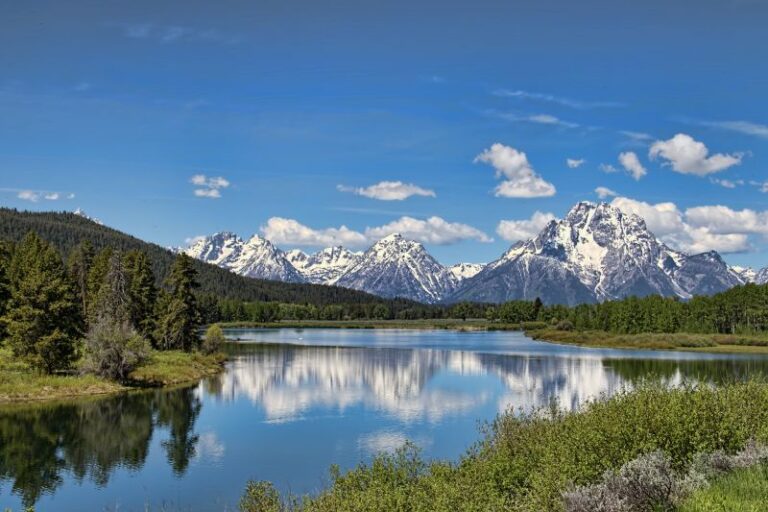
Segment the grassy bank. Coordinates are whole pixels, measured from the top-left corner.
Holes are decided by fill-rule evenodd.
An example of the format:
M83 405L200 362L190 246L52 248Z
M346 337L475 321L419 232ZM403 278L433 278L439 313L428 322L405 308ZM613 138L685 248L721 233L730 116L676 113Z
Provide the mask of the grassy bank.
M726 353L755 353L768 354L768 336L707 334L671 333L615 334L602 331L570 331L548 328L542 329L526 330L527 334L537 340L592 347L615 348L630 348L660 350L685 350Z
M711 486L694 494L679 508L679 512L764 512L768 506L768 467L764 465L759 465L754 467L740 470L716 480Z
M377 456L373 461L342 474L332 469L330 487L315 496L291 500L287 506L272 508L243 508L248 512L260 510L297 510L309 512L342 511L370 512L383 510L416 511L565 511L564 493L578 486L590 485L601 481L606 471L616 470L643 455L658 451L668 457L674 469L684 470L701 454L720 450L732 454L745 447L750 440L765 443L768 439L768 383L728 384L717 388L707 386L666 389L659 386L644 386L633 392L626 392L609 399L590 403L574 414L545 409L522 415L514 413L504 414L490 428L487 438L456 463L424 461L415 449L406 447L394 454ZM268 483L249 487L246 499L254 502L273 499Z
M9 349L3 347L0 351L0 403L30 401L51 400L71 397L100 395L123 391L136 387L174 385L193 381L214 373L220 370L224 357L220 355L205 356L201 354L172 351L164 352L153 352L149 360L131 373L129 383L121 384L88 375L42 375L32 370L25 363L14 360Z

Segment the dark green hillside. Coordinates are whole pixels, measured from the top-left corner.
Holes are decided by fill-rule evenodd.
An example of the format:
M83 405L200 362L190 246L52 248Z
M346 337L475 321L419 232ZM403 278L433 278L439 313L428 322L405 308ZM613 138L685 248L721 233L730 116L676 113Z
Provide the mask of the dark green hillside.
M172 252L155 244L145 242L139 239L69 212L30 212L0 207L0 239L19 242L28 232L33 231L52 244L65 256L81 241L89 240L97 250L108 247L124 250L143 250L150 258L158 283L164 281L170 270L174 257ZM383 303L390 305L394 311L417 305L413 302L402 300L386 300L363 292L330 286L303 284L294 284L254 279L238 276L228 271L206 263L194 261L202 292L229 299L245 301L273 301L287 303L308 303L317 305Z

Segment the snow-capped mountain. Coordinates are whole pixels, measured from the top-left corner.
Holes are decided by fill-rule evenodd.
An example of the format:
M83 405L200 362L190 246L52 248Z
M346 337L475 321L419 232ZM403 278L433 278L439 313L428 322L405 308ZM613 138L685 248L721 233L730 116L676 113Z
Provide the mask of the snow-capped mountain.
M351 266L334 283L340 286L362 290L385 297L404 297L427 303L433 303L441 300L453 291L459 282L452 272L434 259L420 243L404 239L400 234L392 234L378 241L361 256L358 262Z
M299 250L293 250L286 253L287 258L305 278L309 282L317 284L334 284L339 277L349 268L357 263L360 259L362 255L351 251L341 246L337 246L324 249L313 254L309 255Z
M245 241L233 233L227 232L221 232L205 238L198 240L184 250L187 255L228 269L240 275L262 279L276 280L290 282L304 282L305 278L286 258L284 253L267 240L257 235L253 235L249 240Z
M731 266L731 270L739 276L743 283L755 283L759 272L750 267Z
M449 301L470 300L492 302L540 297L545 303L574 304L653 294L688 298L696 294L712 294L742 283L742 278L728 267L716 251L690 256L671 249L657 239L647 228L643 219L633 214L627 214L606 203L597 204L582 202L574 206L563 220L550 222L536 238L515 244L499 259L489 264L475 276L462 282L457 291L449 297Z
M754 282L757 284L768 284L768 267L761 269L757 274L756 274Z
M468 263L459 263L448 267L448 270L455 276L458 281L462 281L469 278L474 276L478 273L484 268L484 264Z

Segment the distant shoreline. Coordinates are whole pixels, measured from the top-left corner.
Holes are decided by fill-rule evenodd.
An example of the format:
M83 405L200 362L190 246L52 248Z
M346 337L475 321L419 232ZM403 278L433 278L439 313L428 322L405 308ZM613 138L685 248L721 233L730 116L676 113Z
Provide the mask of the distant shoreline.
M263 329L291 328L296 329L381 329L452 330L460 332L499 331L522 331L528 336L538 341L559 344L565 344L596 348L692 351L696 352L744 354L768 354L768 336L683 333L614 334L603 331L574 331L558 330L540 322L531 322L519 324L493 322L482 319L433 319L431 320L360 320L338 321L311 320L307 321L251 322L226 322L218 324L223 328L232 329L242 328Z

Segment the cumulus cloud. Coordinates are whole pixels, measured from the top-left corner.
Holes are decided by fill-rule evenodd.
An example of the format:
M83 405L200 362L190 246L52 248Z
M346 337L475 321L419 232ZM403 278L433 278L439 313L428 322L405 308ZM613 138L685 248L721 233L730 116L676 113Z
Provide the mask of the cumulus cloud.
M221 197L221 190L229 187L230 183L228 180L220 176L214 177L209 177L203 174L198 174L190 177L190 182L198 188L194 189L194 195L198 197L204 197L217 199Z
M369 198L386 201L397 201L404 200L413 196L436 197L435 191L399 181L383 181L367 187L358 188L338 185L337 189L342 192L349 192Z
M368 238L372 240L379 239L394 233L399 233L406 238L438 245L446 245L465 240L476 240L482 242L492 242L491 238L478 229L463 223L453 223L436 216L423 220L407 216L403 216L399 219L383 226L370 228L366 228L365 233Z
M498 225L496 231L499 236L503 239L511 242L533 238L547 226L547 224L556 218L554 214L537 211L533 213L530 219L516 220L502 220Z
M585 159L581 159L567 158L566 163L569 168L574 169L578 168L583 165L586 161Z
M719 234L737 233L748 234L761 234L768 235L768 211L759 212L751 209L735 210L723 205L701 206L687 209L685 213L688 223L697 228L705 228L712 233Z
M485 150L474 159L475 163L480 162L490 164L496 171L496 178L506 178L495 188L495 196L500 197L527 198L553 196L556 192L554 185L546 181L536 173L530 164L525 153L500 143L494 143L490 148Z
M661 158L667 161L663 164L671 166L672 170L679 173L703 176L719 172L741 163L743 154L726 154L720 153L709 155L709 150L703 143L695 140L687 134L679 133L667 141L658 140L652 144L649 151L649 158L654 159Z
M338 228L313 229L294 220L280 217L272 217L260 229L261 233L268 239L276 244L318 246L346 245L352 247L364 246L368 243L365 235L350 229L343 225Z
M620 153L619 158L619 162L624 168L635 180L639 180L648 173L641 163L636 153L630 151Z
M600 199L605 199L609 197L613 197L618 195L617 193L606 187L600 186L595 189L595 193L597 194Z
M616 167L611 164L600 163L599 168L602 172L610 174L619 172L619 171Z
M635 213L644 219L649 229L665 243L676 249L691 253L699 253L713 250L723 253L743 252L750 249L749 234L757 231L746 232L745 228L727 230L725 221L720 224L707 223L709 209L714 207L701 207L691 208L683 212L673 202L668 202L653 204L624 197L616 197L611 203L626 213ZM700 208L705 210L696 211Z

